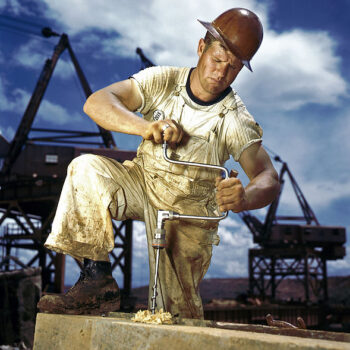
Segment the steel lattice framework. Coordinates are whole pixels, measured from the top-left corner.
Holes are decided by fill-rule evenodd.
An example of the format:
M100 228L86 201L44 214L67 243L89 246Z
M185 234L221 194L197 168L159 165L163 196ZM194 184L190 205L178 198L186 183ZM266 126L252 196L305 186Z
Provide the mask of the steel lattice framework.
M4 158L0 174L0 244L3 248L1 269L9 270L11 261L17 261L15 257L10 256L18 249L25 255L30 255L25 266L40 266L42 270L43 289L55 292L64 292L65 256L48 250L43 245L50 231L64 179L67 166L72 159L83 153L91 153L104 155L122 162L135 156L135 152L117 150L115 142L111 133L98 126L98 132L89 132L32 128L33 122L58 60L63 52L67 50L71 59L86 97L93 93L74 53L66 34L59 35L48 28L43 28L43 36L59 36L59 42L55 47L51 58L46 60L32 95L13 140L4 150L4 140L0 139L2 148L0 154ZM131 289L132 235L132 220L122 222L113 222L115 241L115 248L111 255L113 269L119 268L124 276L124 286L123 293L127 298ZM45 133L44 136L30 137L30 132ZM82 148L81 145L91 145L100 148ZM96 142L90 138L101 138L103 142ZM70 146L61 146L63 143ZM77 262L81 268L81 263ZM24 253L27 249L28 254Z
M311 248L303 247L296 247L283 251L277 248L253 249L249 249L249 293L253 295L260 295L263 299L268 298L276 299L276 292L278 287L285 277L293 276L302 283L304 291L304 300L308 301L327 300L328 296L327 287L327 279L326 260L322 253Z
M304 301L326 301L328 297L327 266L327 260L342 259L345 255L345 249L346 235L344 227L321 226L290 170L287 164L277 156L275 160L283 163L279 176L281 185L280 194L270 206L264 223L247 211L239 214L254 236L254 242L259 244L261 248L249 249L249 293L264 298L277 299L277 288L286 277L294 278L302 283L304 291ZM278 216L277 211L285 180L284 175L288 176L304 216Z
M42 281L44 289L57 292L63 292L64 288L65 256L47 249L43 245L50 231L62 183L55 181L49 186L40 185L40 189L41 195L36 197L33 191L37 186L33 180L31 184L27 182L25 187L20 188L17 186L13 189L11 197L16 199L7 200L2 197L8 195L7 191L2 192L0 199L1 212L0 225L2 228L2 232L0 236L0 244L3 248L2 259L8 261L1 267L6 271L10 270L10 257L14 255L16 250L26 250L31 252L29 260L25 264L26 267L40 266L42 270ZM124 295L128 296L131 290L132 262L132 232L133 220L128 220L119 222L112 220L115 242L115 248L111 253L112 269L120 268L123 275L123 291ZM30 190L28 197L24 198L15 193L23 193L23 190ZM32 214L30 207L37 207L38 214ZM82 267L81 261L76 260L77 264ZM11 223L3 224L7 221L11 221ZM45 207L45 211L39 209ZM47 191L46 196L43 194ZM56 191L52 190L56 187Z

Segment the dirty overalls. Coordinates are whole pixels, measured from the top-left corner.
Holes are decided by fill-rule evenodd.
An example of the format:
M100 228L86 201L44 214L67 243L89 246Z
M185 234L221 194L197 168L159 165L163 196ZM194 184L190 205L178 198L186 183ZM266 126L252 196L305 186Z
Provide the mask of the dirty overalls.
M171 164L163 159L162 146L144 139L138 149L137 157L132 161L126 161L122 164L105 157L93 155L83 155L73 160L69 167L51 232L45 244L47 248L70 255L79 259L108 260L108 254L114 247L114 239L111 219L124 220L128 218L141 220L145 222L148 245L150 276L149 291L149 306L154 282L155 252L151 245L156 225L157 209L172 210L179 213L203 216L219 216L215 200L215 178L219 175L217 171ZM238 160L241 152L252 143L261 141L261 130L247 111L239 98L233 91L229 91L214 104L199 104L189 90L190 68L153 67L133 75L139 89L143 102L139 112L143 114L145 119L152 121L158 118L172 119L179 123L190 137L181 145L168 151L171 158L187 161L221 165L232 155ZM176 315L189 318L203 318L203 309L199 291L199 284L208 269L212 254L212 245L220 243L217 233L218 223L199 220L185 221L173 220L165 223L167 248L160 252L160 257L157 306Z

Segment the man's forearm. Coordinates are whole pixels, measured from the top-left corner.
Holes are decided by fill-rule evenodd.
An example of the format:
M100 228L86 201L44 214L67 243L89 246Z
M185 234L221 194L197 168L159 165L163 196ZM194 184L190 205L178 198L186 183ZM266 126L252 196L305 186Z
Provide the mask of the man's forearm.
M279 192L280 186L277 173L270 170L266 170L261 173L254 178L245 188L246 201L246 210L250 210L257 209L261 208L271 203L275 199Z
M99 125L107 130L142 136L142 134L149 122L138 116L127 108L119 98L110 92L102 91L98 91L89 97L84 105L84 112Z
M140 117L133 112L141 106L142 99L131 79L111 85L96 92L89 97L84 105L84 112L88 115L99 125L107 130L142 136L145 140L152 140L156 143L161 143L164 139L170 143L178 143L182 140L183 132L182 127L172 119L153 121L148 121Z

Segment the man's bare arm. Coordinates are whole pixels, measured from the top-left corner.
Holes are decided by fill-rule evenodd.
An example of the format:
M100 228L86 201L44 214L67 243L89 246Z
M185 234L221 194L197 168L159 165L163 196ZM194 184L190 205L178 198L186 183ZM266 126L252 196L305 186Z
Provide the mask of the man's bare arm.
M223 180L218 178L216 183L217 189L217 202L221 211L231 210L237 213L245 210L249 210L261 208L272 202L276 197L279 191L279 186L278 175L272 164L268 155L264 149L260 144L256 143L247 148L242 154L240 158L240 164L250 180L249 184L244 188L240 180L234 177Z
M169 120L150 122L145 120L134 113L141 105L142 99L135 82L132 78L123 81L115 83L93 93L87 100L84 105L84 112L88 115L99 125L107 130L142 136L144 139L153 140L157 143L161 143L164 139L171 143L177 143L181 141L183 134L182 128L173 120ZM163 131L164 126L168 124L170 127Z

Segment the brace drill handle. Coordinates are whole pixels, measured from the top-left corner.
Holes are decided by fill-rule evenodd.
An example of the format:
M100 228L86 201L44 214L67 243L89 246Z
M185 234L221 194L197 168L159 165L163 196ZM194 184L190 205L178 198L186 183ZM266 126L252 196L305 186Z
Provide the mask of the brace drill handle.
M183 161L178 160L174 160L168 157L167 152L168 145L166 141L164 141L162 146L163 148L163 156L165 160L171 163L176 164L188 166L194 166L212 169L219 170L220 170L222 175L223 179L225 179L229 178L229 173L227 169L225 167L214 165L202 163ZM206 216L201 216L187 215L174 213L174 215L176 215L175 219L189 219L210 220L208 221L215 220L220 220L225 219L228 215L228 211L226 211L220 216L214 216L210 217Z

